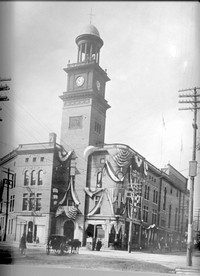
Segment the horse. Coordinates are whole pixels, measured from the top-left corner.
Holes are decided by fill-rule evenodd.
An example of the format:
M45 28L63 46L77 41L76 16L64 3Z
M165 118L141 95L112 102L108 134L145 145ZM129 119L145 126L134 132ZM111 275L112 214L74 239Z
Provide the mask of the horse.
M71 248L71 253L79 253L79 248L81 247L81 243L78 239L74 239L70 241L69 240L68 244Z

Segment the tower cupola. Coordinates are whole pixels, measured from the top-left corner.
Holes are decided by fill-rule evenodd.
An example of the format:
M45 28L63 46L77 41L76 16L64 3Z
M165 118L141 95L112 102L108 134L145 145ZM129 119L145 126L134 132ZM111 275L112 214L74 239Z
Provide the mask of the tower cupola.
M75 40L78 47L77 63L92 63L90 62L98 63L99 65L100 54L100 50L103 45L103 41L100 36L99 32L95 26L91 24L89 24L84 28L79 36Z

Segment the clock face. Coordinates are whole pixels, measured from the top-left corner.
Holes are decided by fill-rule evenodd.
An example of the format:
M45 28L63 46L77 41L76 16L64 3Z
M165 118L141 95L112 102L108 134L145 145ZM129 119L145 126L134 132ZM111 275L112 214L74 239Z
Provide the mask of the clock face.
M101 86L99 81L96 81L96 85L99 92Z
M80 77L77 77L76 81L76 85L79 87L83 85L84 83L84 77L82 76L78 76Z

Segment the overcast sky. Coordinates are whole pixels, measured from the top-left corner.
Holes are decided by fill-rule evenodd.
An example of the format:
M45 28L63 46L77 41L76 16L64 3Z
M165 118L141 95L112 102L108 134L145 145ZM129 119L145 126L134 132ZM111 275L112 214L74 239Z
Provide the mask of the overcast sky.
M106 99L111 106L107 113L105 143L123 143L128 145L138 152L154 165L159 168L169 163L188 177L189 162L192 158L192 130L193 111L179 111L180 105L178 101L178 90L200 86L199 62L200 36L199 21L200 15L199 2L67 2L17 2L0 2L1 12L0 24L1 36L1 61L0 76L11 76L12 80L9 84L11 89L8 93L10 102L1 102L2 110L0 114L4 121L0 123L1 138L0 138L1 156L16 148L18 144L42 142L48 141L48 133L57 132L59 143L60 135L62 108L62 102L59 97L66 90L67 82L67 76L63 69L67 66L68 60L76 63L77 51L75 39L89 22L91 8L93 13L92 22L97 28L104 43L101 51L100 66L107 71L111 81L107 83L106 92Z

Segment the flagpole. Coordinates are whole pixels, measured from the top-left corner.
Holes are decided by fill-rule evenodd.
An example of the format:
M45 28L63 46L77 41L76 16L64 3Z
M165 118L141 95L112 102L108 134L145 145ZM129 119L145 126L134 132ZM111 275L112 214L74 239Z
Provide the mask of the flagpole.
M164 118L162 114L162 126L161 141L161 158L160 163L162 167L163 159L163 144L164 142L163 143L164 132L165 128L166 130Z
M179 165L179 170L181 170L181 160L183 148L182 141L182 137L181 139L181 145L180 152Z

